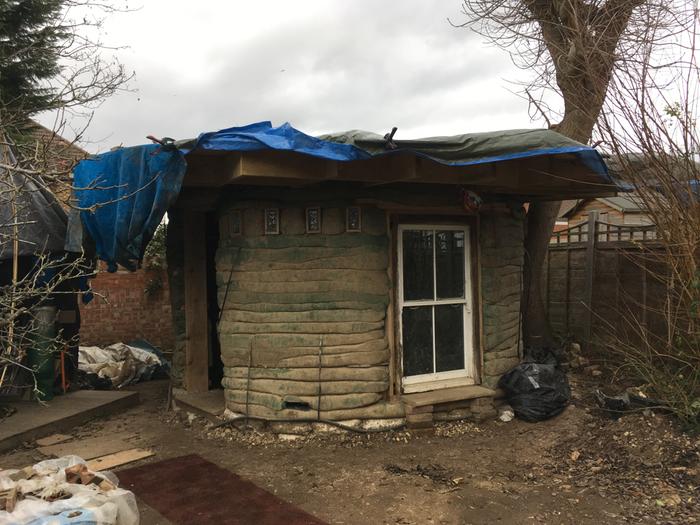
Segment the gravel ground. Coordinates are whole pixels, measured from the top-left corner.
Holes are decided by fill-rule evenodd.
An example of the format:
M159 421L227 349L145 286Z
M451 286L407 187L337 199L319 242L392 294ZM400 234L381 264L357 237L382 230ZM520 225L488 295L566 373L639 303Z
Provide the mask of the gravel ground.
M333 524L504 524L695 523L700 513L698 502L700 442L680 432L666 416L648 412L625 416L616 422L597 412L589 394L591 385L573 378L574 403L557 418L537 424L491 421L480 424L465 422L440 424L432 431L401 431L367 435L328 432L310 434L294 440L277 438L258 429L214 428L212 422L190 415L165 411L167 383L155 382L138 385L143 404L106 420L98 420L74 432L77 437L125 437L136 446L152 447L157 455L143 463L194 452L252 481L280 497ZM21 467L43 458L30 442L25 448L0 456L2 467ZM160 514L141 504L144 525L169 524Z

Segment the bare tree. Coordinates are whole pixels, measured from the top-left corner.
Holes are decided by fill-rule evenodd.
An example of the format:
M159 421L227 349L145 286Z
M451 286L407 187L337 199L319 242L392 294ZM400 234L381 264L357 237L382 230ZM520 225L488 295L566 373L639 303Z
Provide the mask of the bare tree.
M509 53L516 65L536 74L524 87L524 94L537 114L548 122L556 121L551 128L579 142L589 143L605 102L610 95L611 82L626 71L642 68L656 69L667 65L667 57L663 51L678 45L678 36L691 25L694 17L694 3L689 1L637 0L464 0L462 6L467 21L455 25L472 28ZM552 338L546 317L542 296L543 265L554 224L560 208L560 202L533 202L529 207L526 247L524 314L524 333L526 344L549 344ZM555 110L547 93L555 93L561 102Z
M700 426L700 162L700 130L697 119L700 115L700 69L697 58L696 37L700 29L697 19L694 29L678 37L681 52L674 54L672 66L654 70L645 63L625 71L624 79L614 79L610 88L621 95L608 99L596 132L602 147L613 155L619 176L635 188L634 197L656 227L656 238L653 243L640 244L627 263L639 266L646 274L646 281L656 283L663 292L642 301L627 296L622 305L619 325L608 325L598 336L598 343L621 363L623 372L649 385L655 395L688 425Z
M19 71L25 77L16 84L4 83L0 95L0 392L30 386L41 398L52 385L38 383L36 373L52 361L55 351L71 346L76 351L68 358L77 361L77 329L79 318L64 320L64 333L54 331L57 305L79 316L76 301L77 282L91 273L91 261L81 252L68 253L62 249L67 227L66 211L76 208L71 192L71 171L79 159L71 147L81 136L84 129L72 129L75 135L74 141L66 141L58 135L66 130L73 115L87 116L103 100L125 86L130 77L116 60L110 57L100 39L102 25L106 17L119 10L111 4L85 0L55 0L36 4L45 16L16 21L15 25L26 24L33 37L15 38L2 34L8 44L0 55L0 74ZM29 120L31 115L43 111L53 111L54 125L51 131ZM3 6L3 15L23 13L14 2ZM24 60L33 60L37 65L35 69L26 70ZM12 25L8 21L3 30Z

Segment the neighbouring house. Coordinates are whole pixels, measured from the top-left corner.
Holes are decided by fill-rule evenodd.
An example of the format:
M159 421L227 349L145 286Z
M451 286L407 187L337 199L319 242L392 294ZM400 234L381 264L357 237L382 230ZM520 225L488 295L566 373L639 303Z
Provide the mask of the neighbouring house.
M481 417L492 412L499 377L520 361L522 351L520 306L524 255L525 203L537 200L582 199L615 194L616 189L598 152L548 130L519 130L402 141L357 131L314 138L285 125L277 128L263 123L201 135L197 140L121 149L82 163L75 172L80 185L96 179L122 188L125 199L116 215L106 207L82 215L84 227L98 239L98 252L115 267L117 262L132 264L158 217L156 210L168 211L168 268L176 334L174 376L190 394L223 387L226 406L231 412L273 419L321 419L392 426L406 419L426 424L435 419ZM117 194L84 193L78 197L88 204ZM148 186L138 202L131 197L129 184ZM136 234L128 238L123 223Z
M562 207L559 218L568 226L574 226L587 221L590 213L595 210L598 214L598 220L604 223L620 225L651 225L652 221L645 209L639 197L633 192L614 196L590 198L577 201L567 201Z

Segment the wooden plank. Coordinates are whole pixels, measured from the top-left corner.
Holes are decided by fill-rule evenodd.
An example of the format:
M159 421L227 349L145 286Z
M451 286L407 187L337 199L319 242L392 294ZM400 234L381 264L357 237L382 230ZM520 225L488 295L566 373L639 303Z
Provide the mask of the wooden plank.
M59 457L67 455L76 455L86 460L128 449L132 446L128 443L121 439L98 437L100 438L91 438L39 447L38 451L47 456L52 456Z
M208 388L208 351L209 323L207 313L206 250L206 221L204 213L186 209L184 225L184 269L185 291L186 341L185 383L186 389L190 392L206 392Z
M397 291L397 282L395 270L395 252L396 234L393 227L390 213L385 212L386 230L390 237L390 247L388 251L388 261L387 274L390 282L389 299L389 303L386 310L385 325L385 332L387 337L389 352L389 379L388 398L391 402L396 401L401 388L396 386L400 384L398 359L396 339L396 323L397 315L396 313L397 303L395 295Z
M335 161L317 158L293 152L277 151L262 151L258 152L244 152L234 164L231 181L244 178L252 178L261 179L265 178L310 180L319 181L336 178L337 174L337 167Z
M108 470L143 459L154 456L155 454L152 450L148 449L134 448L103 456L94 459L86 463L88 469L96 472L104 470Z
M401 399L406 406L414 407L432 405L436 405L443 403L487 397L494 397L496 392L492 389L476 385L471 386L448 388L412 394L404 394Z
M36 440L36 444L41 447L53 445L65 442L73 439L73 436L64 434L53 434L46 437L42 438Z
M585 303L586 307L584 315L584 332L585 344L590 345L592 332L593 310L593 294L595 274L595 256L598 233L597 231L598 221L598 211L589 211L588 226L585 274Z

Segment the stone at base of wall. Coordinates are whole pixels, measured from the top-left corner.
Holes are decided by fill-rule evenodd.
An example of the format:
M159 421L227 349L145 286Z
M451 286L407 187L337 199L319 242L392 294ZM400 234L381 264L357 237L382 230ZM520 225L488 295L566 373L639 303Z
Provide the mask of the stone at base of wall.
M470 399L460 403L456 406L452 402L447 410L441 410L437 405L433 417L434 422L465 420L480 422L497 418L498 414L493 397ZM322 422L297 422L292 419L283 422L252 420L252 426L257 430L287 436L302 436L314 433L341 433L349 431L340 427ZM388 431L403 428L406 424L406 419L402 417L395 418L351 419L334 421L337 423L358 430L381 431ZM232 419L243 418L244 414L227 409L223 415L224 419Z
M494 419L498 416L493 397L485 397L483 398L478 398L458 403L459 407L454 403L450 403L450 408L447 410L440 410L440 405L436 406L433 415L433 421L445 421L468 420L476 422L482 422L490 419Z
M277 421L272 421L268 422L259 420L253 420L252 422L256 429L262 431L266 431L281 435L307 435L313 433L340 433L348 431L337 426L321 422L296 422L292 420L283 422ZM339 420L334 422L358 430L381 431L387 431L402 428L405 424L405 418L387 418L383 419L359 419ZM226 420L231 420L245 417L243 414L226 409L222 416Z

